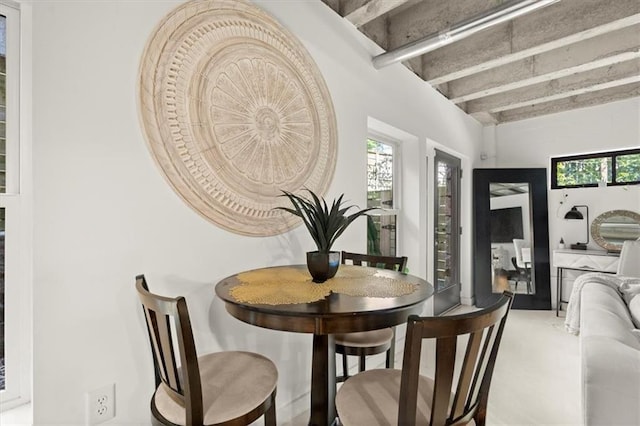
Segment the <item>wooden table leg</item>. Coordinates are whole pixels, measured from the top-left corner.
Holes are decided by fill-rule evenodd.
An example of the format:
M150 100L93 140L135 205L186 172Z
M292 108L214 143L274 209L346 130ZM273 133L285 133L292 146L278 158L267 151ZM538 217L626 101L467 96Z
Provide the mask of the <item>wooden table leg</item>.
M311 413L309 425L316 426L330 426L334 421L336 416L335 401L336 388L335 375L335 343L333 335L318 335L314 334L313 341L312 367L311 384Z
M556 297L556 315L558 318L559 314L560 309L561 311L562 295L562 280L563 268L559 267L557 268Z

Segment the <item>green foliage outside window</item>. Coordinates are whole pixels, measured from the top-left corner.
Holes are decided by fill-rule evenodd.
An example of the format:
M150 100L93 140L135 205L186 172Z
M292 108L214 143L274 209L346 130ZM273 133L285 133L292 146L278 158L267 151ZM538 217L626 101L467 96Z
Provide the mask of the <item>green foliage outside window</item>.
M597 184L604 177L607 182L611 182L612 178L611 158L606 158L604 162L599 158L588 159L559 162L557 164L557 171L558 185L563 186L572 186L590 184Z
M640 153L636 154L622 155L616 157L616 181L619 183L636 183L640 181Z
M552 188L579 187L596 186L604 181L607 185L640 184L640 150L627 150L623 151L558 158L552 158Z

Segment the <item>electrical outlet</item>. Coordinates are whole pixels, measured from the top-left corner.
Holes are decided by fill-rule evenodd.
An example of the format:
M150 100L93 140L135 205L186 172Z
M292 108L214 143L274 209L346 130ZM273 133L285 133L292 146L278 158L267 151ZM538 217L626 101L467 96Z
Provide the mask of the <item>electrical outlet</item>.
M103 387L86 393L86 424L89 426L102 423L115 417L115 384L111 384Z

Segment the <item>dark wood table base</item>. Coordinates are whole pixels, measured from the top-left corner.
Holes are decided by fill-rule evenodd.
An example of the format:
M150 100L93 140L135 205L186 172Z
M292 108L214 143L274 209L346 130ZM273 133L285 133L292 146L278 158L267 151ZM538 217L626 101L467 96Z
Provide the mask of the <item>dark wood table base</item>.
M313 344L311 386L311 416L309 421L309 425L314 426L328 426L332 425L336 418L335 397L336 391L335 368L335 341L333 335L313 335Z

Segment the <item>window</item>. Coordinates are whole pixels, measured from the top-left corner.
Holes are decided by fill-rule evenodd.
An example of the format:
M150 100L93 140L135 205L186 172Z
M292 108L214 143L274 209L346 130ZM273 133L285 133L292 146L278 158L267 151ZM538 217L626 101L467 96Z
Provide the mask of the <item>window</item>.
M26 325L28 321L28 308L26 300L28 276L26 244L27 206L22 177L25 172L26 160L21 151L20 128L20 11L16 3L0 0L0 401L2 410L28 401L28 369L30 358Z
M379 208L369 214L367 220L367 253L373 255L396 256L398 215L397 184L396 170L399 157L397 144L389 141L382 141L378 138L368 138L367 143L367 184L368 188L367 197L367 207Z
M6 111L7 107L6 96L6 82L7 78L6 67L6 24L7 19L5 15L0 15L0 193L5 194L6 192L7 145L6 140ZM5 272L4 268L5 262L5 209L2 205L0 208L0 391L4 391L6 386L5 371Z
M0 14L0 193L6 193L6 159L7 155L6 136L6 111L7 107L6 96L6 82L7 78L6 69L6 16ZM4 230L4 225L1 229Z
M551 158L551 189L586 187L595 187L601 184L612 185L619 185L640 184L640 148L627 150Z

